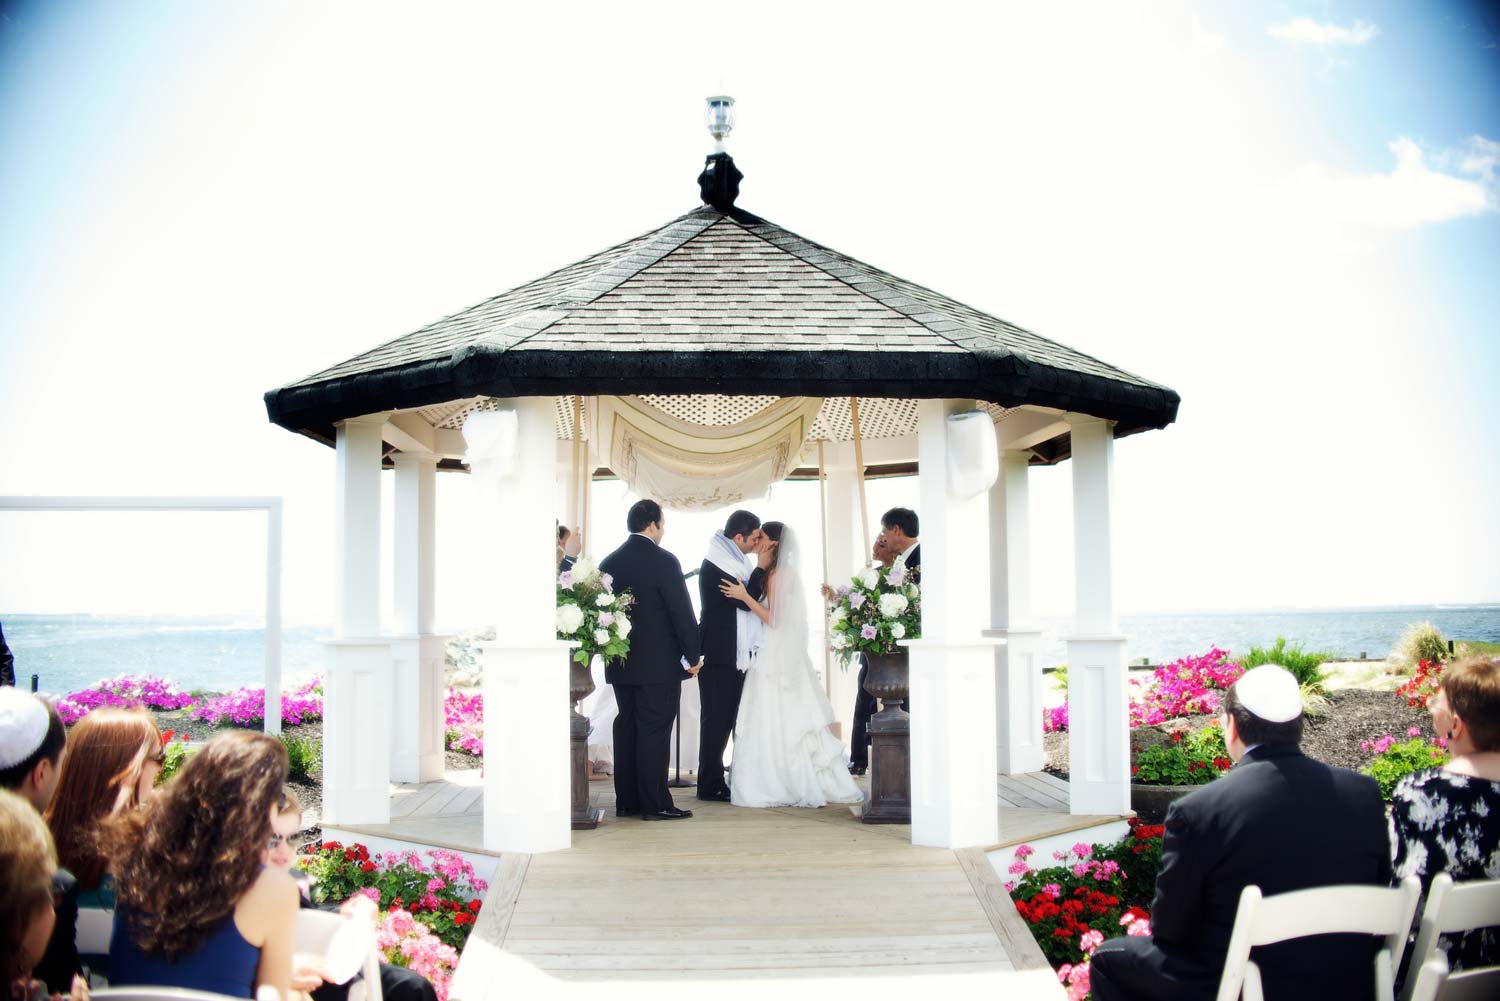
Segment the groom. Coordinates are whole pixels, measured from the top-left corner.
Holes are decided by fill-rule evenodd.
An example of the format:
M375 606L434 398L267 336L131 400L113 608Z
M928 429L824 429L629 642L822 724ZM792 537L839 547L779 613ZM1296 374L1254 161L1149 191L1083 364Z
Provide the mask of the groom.
M701 706L698 776L698 799L729 802L731 795L724 777L723 754L736 721L745 675L738 662L748 657L752 641L748 630L758 631L759 619L740 627L737 610L749 611L745 603L722 594L720 584L734 579L744 583L749 594L759 602L764 594L766 572L761 565L749 571L744 557L761 551L760 519L749 511L737 510L730 515L722 532L715 533L699 574L701 621L699 627L705 666L698 680ZM771 554L762 554L761 563L768 562Z
M682 681L698 673L702 666L698 631L679 560L659 545L664 534L664 513L654 500L640 500L626 514L631 537L598 565L601 571L611 576L615 592L628 589L633 597L630 650L623 661L606 666L606 681L613 686L618 707L614 728L616 816L639 816L647 822L692 817L692 811L675 808L667 784L670 736L680 699Z

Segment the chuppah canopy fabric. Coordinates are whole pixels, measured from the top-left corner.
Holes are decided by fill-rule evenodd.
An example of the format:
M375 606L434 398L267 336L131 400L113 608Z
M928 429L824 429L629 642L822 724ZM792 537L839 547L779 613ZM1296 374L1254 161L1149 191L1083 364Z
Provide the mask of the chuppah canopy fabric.
M437 407L462 401L523 396L671 396L711 394L796 398L975 399L999 411L1027 404L1113 420L1117 437L1173 423L1180 398L1171 390L824 247L738 208L704 205L661 227L264 395L271 421L331 445L336 421L377 412Z

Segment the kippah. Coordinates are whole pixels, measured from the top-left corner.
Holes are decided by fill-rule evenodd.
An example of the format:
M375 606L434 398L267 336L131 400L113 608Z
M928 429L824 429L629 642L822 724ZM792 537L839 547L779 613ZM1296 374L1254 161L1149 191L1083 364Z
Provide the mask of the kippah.
M1266 664L1248 670L1234 685L1239 702L1256 717L1274 723L1289 722L1302 714L1301 691L1295 678L1286 668L1273 664Z
M26 760L41 747L47 732L49 720L47 709L38 697L10 686L0 687L0 769L8 769Z

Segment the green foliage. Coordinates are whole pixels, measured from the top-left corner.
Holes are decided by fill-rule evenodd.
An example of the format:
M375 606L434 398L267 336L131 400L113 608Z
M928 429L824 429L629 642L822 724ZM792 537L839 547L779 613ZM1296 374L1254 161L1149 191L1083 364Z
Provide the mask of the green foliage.
M1373 761L1362 769L1363 773L1375 779L1380 788L1382 798L1388 801L1396 785L1407 775L1440 766L1448 760L1449 755L1445 749L1418 736L1400 743L1388 742L1389 738L1383 739L1374 746L1379 752Z
M1304 689L1313 688L1321 691L1320 665L1333 658L1331 654L1324 652L1308 652L1303 650L1299 644L1288 642L1285 637L1278 636L1275 643L1268 647L1252 646L1247 653L1237 660L1245 670L1265 664L1275 664L1286 668Z
M1133 781L1147 785L1205 785L1232 767L1233 762L1228 756L1222 729L1217 725L1209 725L1197 732L1185 736L1183 731L1174 731L1171 743L1147 747L1137 753L1132 768Z
M168 739L163 749L164 759L161 769L155 780L154 785L160 787L173 777L179 771L189 754L186 735L182 735L182 739L177 741Z
M886 655L896 652L900 641L920 638L921 631L921 597L918 583L919 571L897 564L888 568L877 565L869 567L853 577L849 584L835 589L835 600L828 622L829 646L845 667L858 652Z
M1068 666L1065 664L1057 666L1052 672L1054 683L1058 690L1065 694L1068 692Z
M387 853L374 859L363 844L344 845L336 840L306 845L295 864L312 878L312 900L318 904L343 902L362 890L374 890L380 910L402 907L428 927L437 938L456 949L462 949L480 908L479 896L488 886L476 877L472 866L455 853L437 849L425 852L432 862L426 862L415 852Z
M1413 670L1421 662L1433 663L1447 660L1449 656L1446 642L1435 626L1429 622L1420 622L1409 625L1389 655L1389 660L1405 670Z
M1460 641L1457 645L1457 656L1481 655L1491 657L1500 656L1500 643L1477 641Z
M556 591L558 639L578 642L579 646L572 659L587 666L596 653L609 663L624 659L631 648L628 638L631 625L627 614L633 606L633 597L627 588L615 594L610 576L604 574L588 559L580 557L571 569L559 575Z
M282 734L280 739L287 752L288 760L288 773L291 780L300 782L315 781L321 778L321 742L312 738Z

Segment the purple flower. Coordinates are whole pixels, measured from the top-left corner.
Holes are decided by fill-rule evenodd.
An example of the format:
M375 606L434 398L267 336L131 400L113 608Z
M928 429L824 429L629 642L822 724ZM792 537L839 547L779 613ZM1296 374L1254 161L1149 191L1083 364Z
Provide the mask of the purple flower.
M861 627L861 635L863 639L870 640L874 640L877 636L877 630L875 626L867 623Z
M558 582L559 586L564 589L570 589L573 583L573 575L571 571L564 571L559 575Z
M865 594L861 592L853 592L848 595L850 608L857 610L865 604L866 600Z
M602 580L603 588L607 591L612 591L613 585L613 576L607 572L602 575Z

